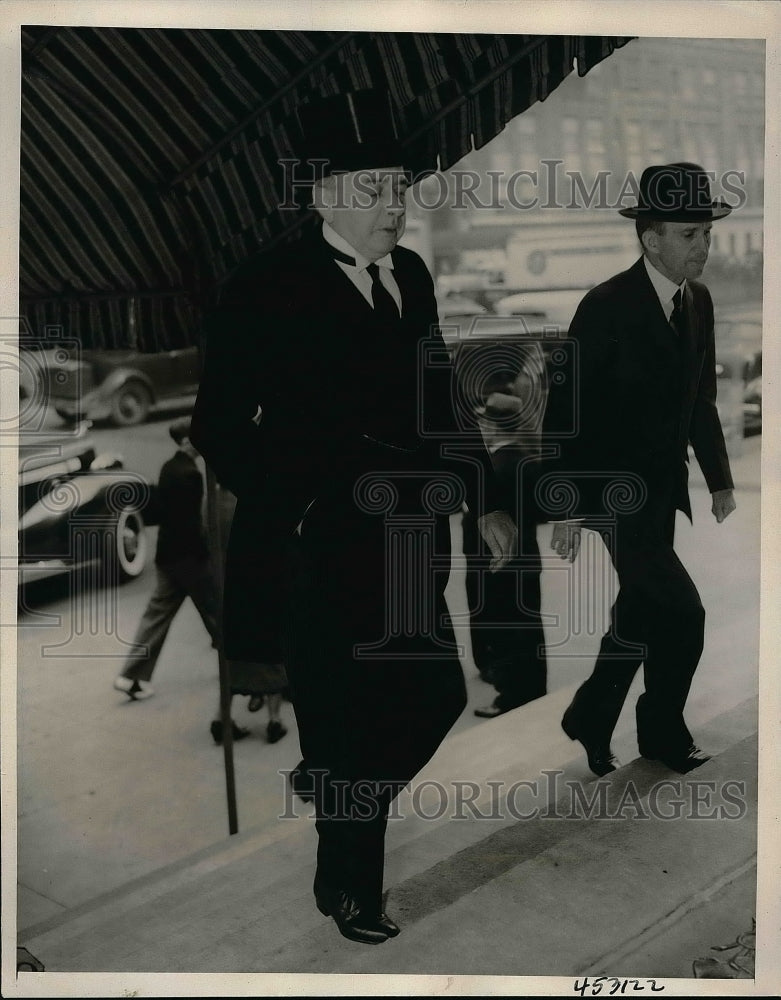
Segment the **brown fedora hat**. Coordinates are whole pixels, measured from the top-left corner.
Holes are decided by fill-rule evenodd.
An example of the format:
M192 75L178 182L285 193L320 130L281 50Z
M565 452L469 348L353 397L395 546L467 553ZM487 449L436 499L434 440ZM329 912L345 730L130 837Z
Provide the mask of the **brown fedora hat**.
M619 214L627 218L645 218L672 221L689 222L716 221L730 214L733 208L721 200L712 200L708 175L702 167L695 163L681 162L671 164L650 166L644 170L640 180L638 205L618 210Z

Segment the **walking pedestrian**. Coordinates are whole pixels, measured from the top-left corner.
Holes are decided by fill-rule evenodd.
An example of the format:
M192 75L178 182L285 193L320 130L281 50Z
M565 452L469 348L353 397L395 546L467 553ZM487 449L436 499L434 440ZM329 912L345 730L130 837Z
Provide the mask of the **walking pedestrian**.
M155 493L155 505L159 527L155 560L156 586L139 623L133 644L136 651L128 657L121 673L114 679L114 687L135 701L146 700L154 694L151 679L174 617L188 597L192 600L211 638L213 647L218 648L221 641L218 588L209 556L202 515L204 492L203 478L197 464L197 452L190 440L190 418L181 418L170 425L169 434L177 446L174 455L161 466ZM250 732L234 726L234 738L241 739Z
M692 446L712 496L712 513L720 524L735 508L732 477L717 409L713 303L708 289L698 281L707 260L713 223L729 215L731 206L712 200L708 176L701 166L683 162L649 167L641 175L638 204L619 213L634 220L643 255L632 267L592 289L580 303L569 331L578 348L566 377L552 386L545 424L547 436L561 444L556 473L548 479L547 494L572 497L569 519L554 525L551 546L564 560L576 557L583 527L600 531L618 576L620 590L592 674L578 690L561 723L566 733L583 744L591 770L601 776L617 766L610 744L611 736L636 671L643 664L645 689L635 708L640 754L684 774L710 760L696 745L682 714L703 647L705 613L696 587L673 549L676 510L692 516L687 484L688 445Z
M387 92L358 91L301 106L301 157L316 174L311 192L320 218L298 242L249 262L230 282L210 323L205 368L193 417L193 440L218 477L238 498L227 557L224 624L227 654L256 661L286 622L286 664L305 767L323 777L314 786L318 846L314 890L316 905L351 940L378 945L400 931L382 908L384 838L390 801L430 758L466 704L464 681L444 598L449 566L449 516L465 501L478 514L497 569L509 559L517 537L512 519L499 502L488 455L480 442L463 461L444 453L443 446L466 436L455 416L446 350L439 334L432 278L418 254L397 245L404 232L406 173ZM429 341L437 353L437 364L423 364L421 350Z
M483 571L487 551L471 512L463 518L463 549L467 559L466 589L470 613L470 634L474 661L482 678L494 687L496 694L490 703L473 709L477 717L494 718L546 694L547 666L541 611L541 560L537 536L538 513L534 500L534 485L540 462L542 421L547 393L545 363L541 345L533 342L515 348L517 371L507 373L508 359L506 349L500 350L495 372L491 357L493 345L486 344L480 370L485 373L485 400L477 409L478 421L497 476L511 502L513 515L519 528L518 554L499 572L492 574Z

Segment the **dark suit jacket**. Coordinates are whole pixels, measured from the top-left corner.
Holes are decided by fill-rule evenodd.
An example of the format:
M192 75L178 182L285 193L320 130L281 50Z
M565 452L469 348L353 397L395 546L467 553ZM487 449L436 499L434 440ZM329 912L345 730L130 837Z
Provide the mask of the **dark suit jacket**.
M436 333L437 313L432 280L420 256L402 247L393 251L394 275L403 296L403 318L391 331L379 328L372 309L332 257L318 228L298 243L250 261L230 282L215 313L208 318L205 365L192 422L191 440L215 471L216 478L236 495L237 501L226 564L224 622L226 649L231 658L259 659L259 647L272 641L279 624L279 598L287 544L309 505L336 481L350 482L365 460L366 436L403 447L419 447L430 468L443 467L439 444L460 435L451 395L451 373L442 339L437 363L422 364L421 343ZM474 470L467 483L467 503L480 512L504 506L495 486L489 461L472 418L473 462L457 462L459 471ZM488 483L488 496L481 487L479 475Z
M209 557L202 522L203 479L195 462L185 451L178 450L172 458L165 462L160 471L156 493L159 516L159 529L156 553L156 563L163 566L186 560L205 560Z
M631 482L642 481L652 494L657 484L672 482L673 504L691 517L687 483L687 447L690 442L711 492L733 486L722 430L716 407L716 385L713 306L707 287L696 281L687 281L684 305L689 330L682 343L670 327L641 257L632 267L589 291L580 304L568 332L575 346L563 383L553 380L545 424L546 439L561 444L561 456L554 464L563 478L569 473L581 496L574 509L551 511L552 516L602 515L614 509L604 490L623 476Z

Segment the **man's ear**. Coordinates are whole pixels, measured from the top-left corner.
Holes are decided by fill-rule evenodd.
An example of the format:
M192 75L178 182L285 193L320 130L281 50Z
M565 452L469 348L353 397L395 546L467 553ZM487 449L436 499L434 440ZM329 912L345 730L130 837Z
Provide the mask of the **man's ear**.
M335 179L331 174L325 177L316 181L313 186L313 203L316 210L324 220L330 224L333 221L335 200L336 200Z
M658 235L652 228L648 228L642 233L641 242L644 249L647 253L655 254L658 248Z

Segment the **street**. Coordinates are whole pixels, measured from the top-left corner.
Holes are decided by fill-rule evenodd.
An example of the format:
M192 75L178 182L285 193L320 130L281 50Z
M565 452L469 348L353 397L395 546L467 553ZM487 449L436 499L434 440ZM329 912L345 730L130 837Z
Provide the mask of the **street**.
M153 584L152 558L144 574L113 592L77 593L67 577L41 585L27 595L18 630L18 694L19 928L26 927L227 837L222 750L213 744L208 728L218 705L217 658L194 607L187 601L172 626L154 677L155 698L135 704L111 688ZM677 550L699 588L708 613L705 654L690 697L743 700L756 690L759 634L759 436L744 441L734 461L738 509L725 525L717 525L711 516L709 497L695 465L691 481L694 527L678 515ZM599 543L588 537L578 560L571 568L550 554L548 525L538 530L545 566L543 577L543 612L549 646L549 692L573 685L585 678L599 642L614 580ZM234 705L234 719L252 730L252 736L234 747L240 831L277 825L283 785L278 770L294 767L300 757L292 705L283 703L283 720L290 733L274 746L265 741L266 713L248 714L244 697ZM175 412L128 430L94 429L100 448L123 453L126 466L156 480L158 468L174 448L166 430ZM492 722L475 718L472 709L493 699L493 689L479 678L467 648L463 659L470 701L453 732ZM451 577L449 593L453 613L464 615L463 582L457 569Z

